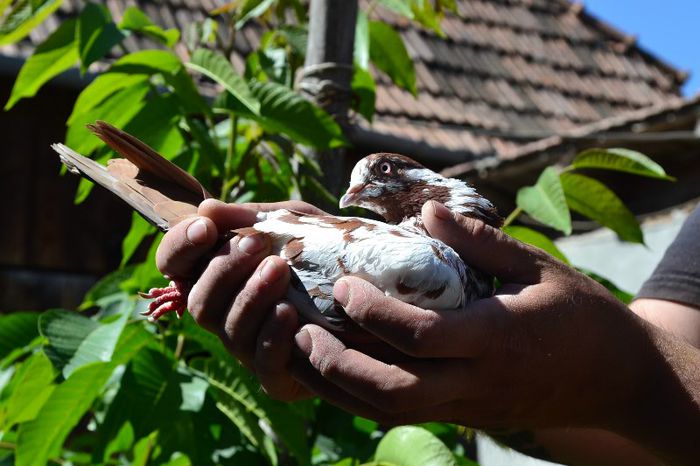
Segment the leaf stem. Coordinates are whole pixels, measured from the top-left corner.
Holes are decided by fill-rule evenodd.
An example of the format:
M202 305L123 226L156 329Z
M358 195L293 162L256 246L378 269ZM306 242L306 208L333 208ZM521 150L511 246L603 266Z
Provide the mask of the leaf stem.
M237 166L239 174L246 161L249 156L257 146L261 143L265 136L265 133L261 134L261 135L250 141L245 151L241 157ZM234 184L238 183L238 182L245 177L242 176L237 176L230 179L225 179L222 191L222 196L221 200L226 201L228 197L228 192L232 189Z
M523 211L524 210L520 207L516 207L507 217L504 222L502 226L502 227L506 227L510 225Z
M181 358L185 343L185 338L184 334L180 333L179 335L178 333L176 348L174 353L174 357L175 359L179 359Z
M18 447L17 443L13 443L5 441L0 441L0 449L1 449L16 451ZM60 458L49 458L48 461L51 462L62 465L66 463L65 462L64 460Z
M229 141L224 165L224 169L222 189L220 200L226 201L228 197L228 189L231 183L233 157L234 157L238 135L238 117L232 113L230 117L229 137Z

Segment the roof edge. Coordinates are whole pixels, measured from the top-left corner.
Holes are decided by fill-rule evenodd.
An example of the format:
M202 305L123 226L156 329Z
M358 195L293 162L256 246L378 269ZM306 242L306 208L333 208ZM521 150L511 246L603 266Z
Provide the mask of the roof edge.
M639 52L644 58L652 61L674 78L674 82L680 87L686 82L689 77L689 72L678 68L659 56L639 44L637 39L637 35L624 33L620 28L602 19L588 10L583 3L561 0L567 4L573 9L583 23L592 27L611 38L615 40L623 43Z
M528 161L534 157L544 157L548 154L576 140L586 140L596 135L601 136L612 130L642 122L665 113L695 110L700 116L700 92L693 97L689 99L678 98L664 105L658 105L641 109L621 115L614 116L595 122L580 126L568 132L546 138L523 145L513 152L506 154L507 158L501 161L491 161L487 159L464 161L456 165L442 169L441 174L448 177L456 177L463 176L476 171L488 169L492 170L505 165L512 165Z

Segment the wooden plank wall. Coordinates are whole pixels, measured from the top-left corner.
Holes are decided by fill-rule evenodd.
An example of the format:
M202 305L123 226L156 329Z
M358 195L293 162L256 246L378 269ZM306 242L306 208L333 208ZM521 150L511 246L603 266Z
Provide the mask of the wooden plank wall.
M76 305L85 289L98 277L115 268L119 264L121 239L128 229L130 218L129 210L105 191L96 189L86 202L77 206L72 203L79 177L71 175L59 176L60 162L48 145L64 140L66 120L77 94L75 90L57 87L46 87L36 98L22 101L9 112L0 112L0 124L2 139L2 154L0 158L0 197L3 215L0 231L0 310L7 310ZM12 78L0 77L0 102L6 102L12 83Z

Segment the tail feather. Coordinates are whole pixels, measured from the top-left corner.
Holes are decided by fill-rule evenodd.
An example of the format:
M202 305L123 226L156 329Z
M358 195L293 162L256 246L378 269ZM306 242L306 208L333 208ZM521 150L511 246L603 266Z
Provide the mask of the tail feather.
M94 124L87 125L89 129L120 155L130 161L142 171L161 178L190 191L194 194L206 198L212 197L200 183L191 175L166 159L140 140L129 134L103 121L98 121Z
M110 159L107 167L77 153L63 144L55 144L51 146L59 155L61 160L72 173L81 174L112 192L129 204L145 218L164 232L184 218L196 214L198 204L210 195L197 180L136 138L104 122L99 121L94 125L88 125L93 132L125 159Z

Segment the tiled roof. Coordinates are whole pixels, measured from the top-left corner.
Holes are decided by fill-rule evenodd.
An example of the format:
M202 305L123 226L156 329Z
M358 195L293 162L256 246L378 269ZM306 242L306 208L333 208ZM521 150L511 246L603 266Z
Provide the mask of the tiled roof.
M380 75L374 131L395 134L463 154L463 159L510 158L518 154L521 145L556 134L566 133L584 125L644 108L661 106L678 99L684 75L636 46L633 38L622 34L587 14L580 5L563 0L463 0L457 2L459 17L449 13L443 22L446 40L429 31L419 29L386 10L377 9L375 16L400 30L416 67L418 99L392 85L386 77Z
M634 38L624 35L588 14L580 5L564 0L457 0L459 15L448 13L442 24L446 38L421 28L380 7L373 9L372 17L390 24L400 31L415 65L418 91L417 98L393 85L385 75L376 71L377 85L376 116L371 124L358 118L357 123L362 130L397 137L450 152L455 162L486 158L496 160L517 157L523 145L554 135L573 131L580 126L647 108L657 108L679 100L683 74L636 46ZM163 26L183 29L194 20L202 19L224 0L106 0L106 4L118 19L127 6L136 3L156 22ZM31 46L40 42L57 26L58 18L74 14L81 0L65 0L60 11L32 33L30 42L0 48L0 53L26 56ZM254 26L237 35L237 48L242 54L256 45L259 35ZM126 42L127 48L135 49L138 44Z

